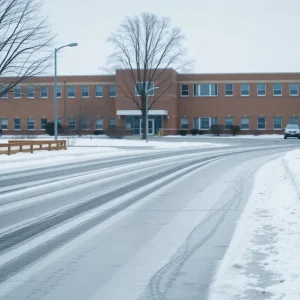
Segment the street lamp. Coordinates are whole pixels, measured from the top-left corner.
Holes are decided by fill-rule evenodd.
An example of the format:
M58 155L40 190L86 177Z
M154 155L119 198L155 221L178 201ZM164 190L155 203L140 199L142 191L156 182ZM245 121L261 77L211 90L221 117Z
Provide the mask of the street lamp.
M149 126L148 121L148 96L149 92L153 90L153 91L157 89L159 89L159 87L153 87L149 89L146 92L146 121L145 119L146 123L146 141L148 144L148 124Z
M67 47L73 47L78 46L78 43L71 43L66 45L65 45L58 48L55 48L54 54L55 58L55 65L54 84L54 130L55 140L57 140L58 133L57 114L58 116L57 107L57 52L61 49Z

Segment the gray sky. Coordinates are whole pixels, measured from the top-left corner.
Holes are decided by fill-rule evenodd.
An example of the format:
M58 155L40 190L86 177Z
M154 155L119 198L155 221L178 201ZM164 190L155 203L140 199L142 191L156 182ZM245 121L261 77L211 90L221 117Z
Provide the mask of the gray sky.
M43 0L45 13L49 15L49 22L52 26L53 33L57 34L57 46L71 42L78 42L79 46L75 48L64 49L59 56L59 74L72 75L101 74L100 68L105 66L106 60L111 51L107 38L111 32L115 31L125 16L132 16L143 11L152 12L158 15L170 17L173 25L181 28L186 36L186 46L189 52L189 58L195 59L195 65L192 71L197 73L272 72L300 72L300 45L299 36L300 20L299 16L300 6L300 0L157 0L145 1L137 0Z

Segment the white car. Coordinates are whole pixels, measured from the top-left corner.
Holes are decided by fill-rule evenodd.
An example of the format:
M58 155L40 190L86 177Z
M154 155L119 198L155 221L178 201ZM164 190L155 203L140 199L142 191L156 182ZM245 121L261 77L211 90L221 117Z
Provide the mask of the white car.
M287 139L289 137L298 137L296 138L300 139L300 129L298 125L294 124L288 124L285 129L284 135L284 139Z

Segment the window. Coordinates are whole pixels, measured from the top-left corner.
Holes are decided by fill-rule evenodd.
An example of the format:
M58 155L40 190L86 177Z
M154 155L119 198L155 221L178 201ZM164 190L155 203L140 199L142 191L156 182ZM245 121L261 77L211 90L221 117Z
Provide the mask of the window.
M72 129L70 130L76 129L76 123L74 118L70 117L69 119L68 117L68 129Z
M210 118L200 118L200 129L210 129Z
M189 122L188 118L181 118L180 123L180 129L189 129Z
M89 120L86 118L85 118L81 120L81 129L84 130L88 130L89 128Z
M132 129L133 134L139 134L141 133L140 126L141 125L140 116L125 116L125 128L128 129ZM162 128L162 120L160 120L160 126L161 124L160 128ZM159 117L161 117L160 115ZM154 118L156 118L155 116Z
M75 87L74 85L70 85L67 87L68 91L68 98L75 98L76 94Z
M289 124L291 124L298 125L298 117L290 117Z
M109 88L109 97L116 97L116 86L114 85L110 85Z
M58 117L57 119L57 123L61 125L62 125L62 118Z
M145 82L145 86L144 87L143 82L136 82L135 89L136 96L140 96L143 91L151 90L148 93L149 96L154 96L154 82Z
M62 96L62 86L56 86L56 94L57 98L61 98Z
M27 98L34 98L35 96L35 87L33 86L28 86L27 89Z
M193 124L194 125L193 128L195 128L199 129L200 127L200 123L199 125L200 118L196 117L195 119L194 117Z
M46 86L41 86L40 90L41 96L41 98L48 98L48 87Z
M257 128L260 129L266 129L266 118L264 117L258 117L257 120Z
M102 130L103 128L103 119L101 118L97 119L96 118L95 129L98 130Z
M0 129L7 130L8 128L8 122L7 118L2 118L1 120Z
M225 84L225 96L233 96L234 92L234 85L232 84Z
M211 125L219 124L218 123L218 117L215 117L211 118Z
M21 86L15 86L14 89L14 98L21 98Z
M1 98L8 98L8 91L6 89L8 88L6 86L2 86L1 89Z
M45 130L46 129L47 119L48 118L41 118L41 130Z
M189 96L189 85L181 85L181 96Z
M278 130L282 129L282 118L280 117L274 117L273 120L273 128L274 130Z
M109 126L116 126L116 119L113 117L112 116L109 120Z
M21 130L21 119L17 118L15 118L14 121L14 130Z
M206 130L210 129L211 125L216 124L218 124L218 117L211 117L213 118L207 117L197 117L195 118L194 119L194 128L205 130Z
M226 117L225 122L225 129L230 129L233 124L233 118L231 117Z
M33 118L28 118L27 121L27 129L30 130L34 130L35 128L35 123Z
M242 83L240 87L241 89L241 94L239 95L244 96L249 96L250 94L250 84L248 83Z
M282 96L282 84L280 83L274 83L273 86L273 95L276 96Z
M217 96L218 94L218 88L217 84L195 84L194 87L194 96Z
M258 83L257 86L257 96L266 96L266 84L264 83Z
M103 86L101 85L96 85L95 88L95 96L98 97L103 97Z
M84 99L85 98L89 97L89 87L88 85L85 85L81 86L81 95Z
M289 86L289 95L292 96L298 96L299 94L299 88L298 83L290 83Z
M248 130L249 128L249 118L247 117L242 117L241 120L241 130Z

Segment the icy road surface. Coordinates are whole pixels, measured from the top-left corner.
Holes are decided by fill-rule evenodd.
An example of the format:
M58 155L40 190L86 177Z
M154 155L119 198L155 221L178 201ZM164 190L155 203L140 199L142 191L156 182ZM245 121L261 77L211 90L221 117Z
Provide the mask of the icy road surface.
M263 164L282 155L292 147L278 146L262 146L208 150L189 150L162 152L131 157L123 157L37 169L24 172L2 174L0 182L0 299L7 300L102 300L129 300L206 299L217 266L227 250L238 219L241 215L251 191L254 172Z

